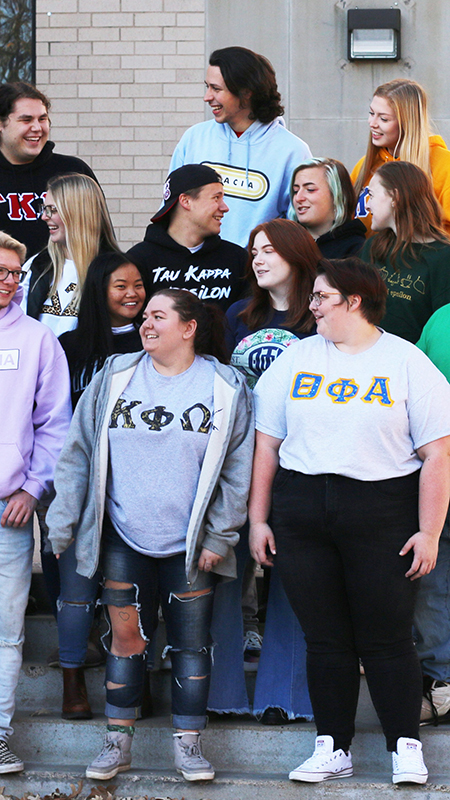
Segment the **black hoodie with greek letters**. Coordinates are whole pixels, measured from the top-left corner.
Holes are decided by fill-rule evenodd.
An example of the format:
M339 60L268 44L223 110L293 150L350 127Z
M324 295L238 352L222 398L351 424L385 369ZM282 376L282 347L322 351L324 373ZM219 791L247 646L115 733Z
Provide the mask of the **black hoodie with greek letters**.
M147 272L149 284L152 292L162 288L174 288L187 289L203 300L216 303L224 312L233 303L241 297L246 287L243 279L247 257L247 251L238 245L221 239L218 235L208 236L200 249L193 253L170 237L164 226L158 223L152 223L147 228L144 240L127 251L141 269Z
M12 164L0 151L0 229L27 246L27 259L47 246L49 236L47 224L38 216L36 200L44 199L47 183L50 178L74 172L87 175L98 182L91 168L83 161L77 157L53 153L54 143L48 140L42 150L31 163L23 164Z

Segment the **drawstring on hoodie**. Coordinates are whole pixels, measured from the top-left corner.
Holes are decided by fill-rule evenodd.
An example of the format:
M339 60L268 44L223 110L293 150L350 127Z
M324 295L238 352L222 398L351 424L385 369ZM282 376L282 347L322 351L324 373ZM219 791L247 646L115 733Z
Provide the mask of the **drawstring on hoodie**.
M248 176L249 172L250 150L250 142L251 134L249 131L246 140L246 165L245 169L246 183L246 190L248 187L249 180ZM230 126L227 125L228 131L228 165L232 166L232 138L238 138ZM247 131L243 132L247 134Z

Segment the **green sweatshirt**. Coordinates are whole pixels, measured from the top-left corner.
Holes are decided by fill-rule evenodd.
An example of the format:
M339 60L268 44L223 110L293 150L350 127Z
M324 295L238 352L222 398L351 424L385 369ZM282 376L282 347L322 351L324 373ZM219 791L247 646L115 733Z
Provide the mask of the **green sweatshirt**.
M425 326L417 345L431 360L440 370L450 383L450 304L447 304L434 313Z
M383 329L416 344L424 326L433 313L442 306L450 302L450 244L435 241L427 244L413 244L412 246L416 259L409 255L404 258L397 256L395 268L392 266L389 255L382 263L375 262L388 288L388 292L385 315L380 324ZM370 263L370 252L372 241L368 239L360 255L362 260Z

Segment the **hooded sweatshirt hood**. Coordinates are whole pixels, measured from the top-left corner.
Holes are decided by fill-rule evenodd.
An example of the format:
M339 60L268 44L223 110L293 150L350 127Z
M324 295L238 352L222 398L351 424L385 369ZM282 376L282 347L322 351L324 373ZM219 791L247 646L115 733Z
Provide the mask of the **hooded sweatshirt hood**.
M448 234L450 234L450 153L443 138L439 135L431 135L429 139L430 153L430 168L433 187L437 198L443 210L443 222ZM366 199L368 192L368 184L373 174L382 164L399 159L394 157L386 148L380 148L372 170L366 185L362 189L357 201L355 216L363 222L368 232L371 233L371 221L372 217L366 206ZM365 156L357 162L351 174L352 183L355 184L363 165Z
M248 253L242 248L230 242L225 241L217 235L206 237L201 248L193 252L173 239L168 233L164 225L157 222L147 226L144 241L136 245L127 252L147 275L152 293L158 289L165 288L187 289L195 294L202 300L214 302L225 311L234 302L240 298L244 288L243 280Z
M283 118L279 117L268 124L255 120L239 137L227 123L218 123L214 120L197 124L186 131L175 149L170 166L170 171L189 163L202 163L216 170L222 176L226 202L230 210L225 216L222 225L222 236L243 246L247 245L250 232L256 225L277 217L286 217L289 206L289 183L294 166L312 155L306 143L286 129Z

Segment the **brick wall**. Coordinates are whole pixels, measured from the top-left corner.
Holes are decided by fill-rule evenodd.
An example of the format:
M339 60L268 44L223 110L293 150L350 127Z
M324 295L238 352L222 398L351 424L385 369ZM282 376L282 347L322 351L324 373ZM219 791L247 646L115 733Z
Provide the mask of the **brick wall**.
M37 84L52 100L52 137L59 152L77 155L91 165L103 187L119 241L124 249L142 239L150 217L158 208L171 154L181 135L188 126L203 120L203 89L205 54L205 0L37 0Z

